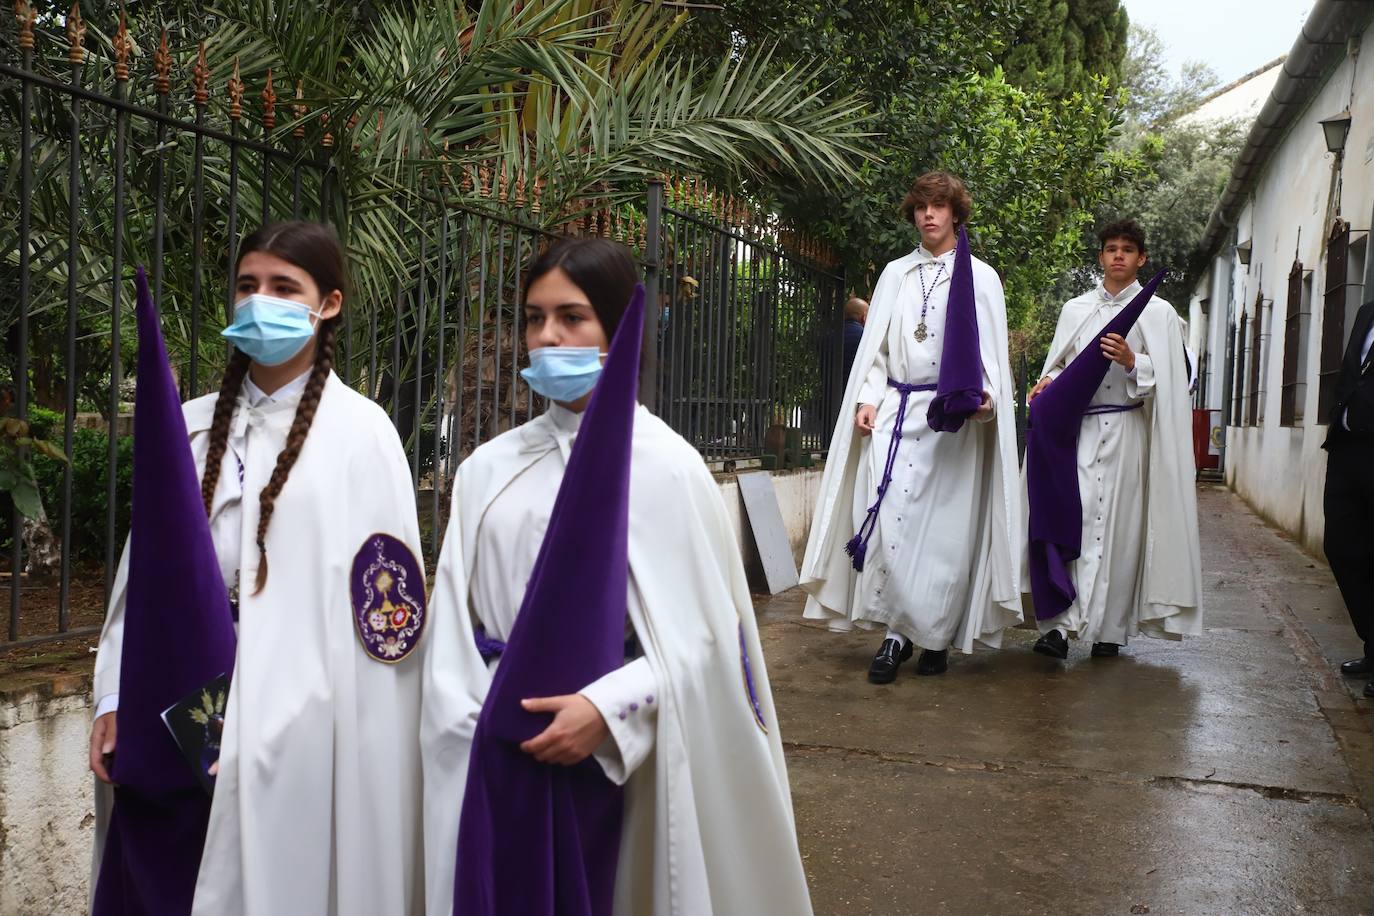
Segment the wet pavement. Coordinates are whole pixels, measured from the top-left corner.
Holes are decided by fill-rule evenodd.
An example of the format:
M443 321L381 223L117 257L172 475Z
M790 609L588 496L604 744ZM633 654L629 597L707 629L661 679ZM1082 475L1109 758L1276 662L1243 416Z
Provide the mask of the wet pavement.
M800 838L818 914L1139 914L1374 914L1374 701L1356 700L1364 681L1341 678L1334 668L1360 650L1328 570L1219 487L1199 490L1207 635L1180 643L1137 639L1117 659L1091 659L1088 645L1073 643L1067 663L1032 654L1033 629L1011 630L1002 649L952 657L946 676L919 679L907 662L894 685L870 686L864 675L881 633L834 634L800 617L802 598L797 589L760 603L762 633L787 752Z

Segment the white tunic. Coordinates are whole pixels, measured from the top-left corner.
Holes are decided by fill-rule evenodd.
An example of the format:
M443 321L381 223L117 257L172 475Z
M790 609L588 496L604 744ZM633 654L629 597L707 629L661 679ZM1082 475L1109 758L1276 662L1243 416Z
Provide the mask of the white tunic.
M556 449L547 452L511 481L491 505L478 528L475 567L470 586L470 608L488 635L505 642L512 630L539 553L582 415L553 404L546 413L555 430ZM609 739L594 755L610 779L622 785L652 751L657 706L643 701L658 694L655 678L646 658L639 656L578 691L595 705L610 729ZM635 609L627 618L627 636L634 636L629 620L640 615L639 599L632 573L626 603ZM493 674L500 658L491 661Z
M924 649L948 649L968 609L979 519L985 512L982 471L992 441L981 424L970 422L956 433L937 433L930 428L926 415L935 391L920 391L909 394L891 483L880 509L876 529L868 544L865 567L857 579L855 595L856 620L889 626ZM888 378L911 384L935 384L938 380L954 250L936 258L921 248L919 264L903 283L889 330L859 392L858 403L878 406L876 427L869 441L855 491L854 525L857 532L882 480L901 402L900 392L889 385ZM915 339L920 324L927 328L924 340ZM984 370L984 390L995 388Z
M251 594L257 566L258 493L266 486L292 421L300 392L280 391L278 401L241 395L212 505L211 532L227 581L242 567L237 652L224 729L219 771L193 907L196 916L295 914L306 916L362 916L419 912L423 897L420 817L419 700L427 634L409 657L394 665L375 661L362 649L353 620L350 577L353 558L376 532L389 533L404 542L422 565L413 487L402 446L384 410L330 375L305 444L280 496L266 540L271 572L262 595ZM97 658L95 694L107 698L119 692L127 557L116 580ZM187 402L184 413L198 472L203 470L216 395ZM96 855L103 844L103 826L98 821Z
M1139 407L1128 411L1084 415L1077 450L1078 478L1083 514L1080 557L1069 565L1077 594L1075 602L1060 616L1037 622L1042 632L1060 626L1087 641L1126 645L1128 637L1138 633L1145 537L1146 507L1143 498L1147 476L1149 431L1145 411ZM1054 379L1083 350L1100 348L1100 330L1128 304L1142 288L1137 281L1113 297L1099 284L1093 291L1071 301L1066 311L1075 327L1059 327L1049 352L1061 354L1041 374ZM1137 325L1125 337L1135 356L1135 369L1130 373L1113 361L1090 406L1142 405L1154 393L1154 369L1143 334Z

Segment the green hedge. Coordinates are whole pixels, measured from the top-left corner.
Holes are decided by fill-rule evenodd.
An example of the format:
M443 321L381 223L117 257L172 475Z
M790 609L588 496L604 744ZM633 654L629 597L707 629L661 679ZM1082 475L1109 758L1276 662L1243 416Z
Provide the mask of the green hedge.
M109 481L107 470L109 439L105 430L74 429L72 456L72 519L71 538L76 557L85 560L102 560L104 556ZM60 536L64 467L60 462L38 455L34 460L34 469L43 503L54 533ZM121 545L128 531L132 490L132 462L133 438L119 437L116 476L116 546ZM63 443L63 418L61 414L35 406L30 408L31 428L36 436L48 438L60 447Z

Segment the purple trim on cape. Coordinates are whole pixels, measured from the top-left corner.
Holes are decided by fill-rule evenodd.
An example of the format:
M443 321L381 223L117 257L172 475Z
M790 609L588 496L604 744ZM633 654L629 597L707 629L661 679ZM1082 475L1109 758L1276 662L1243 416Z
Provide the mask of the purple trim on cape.
M628 524L630 465L645 294L641 285L622 319L581 424L530 581L476 726L462 807L455 868L454 913L463 916L597 916L611 912L619 850L623 795L591 757L572 767L542 764L520 750L520 743L542 733L552 717L523 711L522 699L573 694L624 663L628 560Z
M386 663L396 663L407 657L419 643L427 618L423 571L410 548L402 541L390 534L378 533L370 536L356 554L352 564L350 583L355 628L363 649L371 658Z
M233 671L236 641L228 598L211 537L179 398L167 359L158 317L142 267L136 276L138 340L132 512L117 721L118 742L111 772L117 786L92 906L95 916L126 914L185 916L191 908L212 803L161 718L162 712L224 672Z
M1029 512L1029 576L1037 620L1056 618L1071 606L1077 595L1068 567L1081 553L1082 507L1078 482L1077 451L1081 422L1111 363L1098 346L1086 347L1030 404L1025 458ZM1167 271L1161 269L1121 312L1108 321L1098 334L1097 339L1113 333L1125 336L1137 321Z
M960 225L946 311L944 338L942 345L937 394L931 401L927 416L930 427L937 432L957 432L982 404L983 376L971 258L965 226Z
M738 630L739 638L739 645L744 679L748 697L756 723L766 734L768 730L761 708L755 686L743 631L741 623Z
M844 549L850 557L854 569L861 572L864 568L867 546L876 527L880 507L890 485L902 435L909 397L913 392L937 390L937 385L901 383L889 377L888 385L898 391L900 399L894 422L894 430L891 437L883 475L877 487L877 495L873 504L867 509L865 518L858 531L846 544Z

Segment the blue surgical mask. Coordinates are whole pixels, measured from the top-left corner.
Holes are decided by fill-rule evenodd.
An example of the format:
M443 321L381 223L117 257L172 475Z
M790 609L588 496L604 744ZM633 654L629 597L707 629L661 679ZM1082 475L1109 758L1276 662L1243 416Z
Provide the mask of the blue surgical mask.
M602 371L601 352L598 347L567 347L549 346L530 350L531 367L521 370L521 375L535 392L554 401L566 403L578 400L593 389Z
M251 294L236 303L233 323L222 331L222 335L259 365L275 366L286 362L299 353L315 334L315 328L311 321L312 317L322 317L322 313L314 310L304 303L260 294Z

